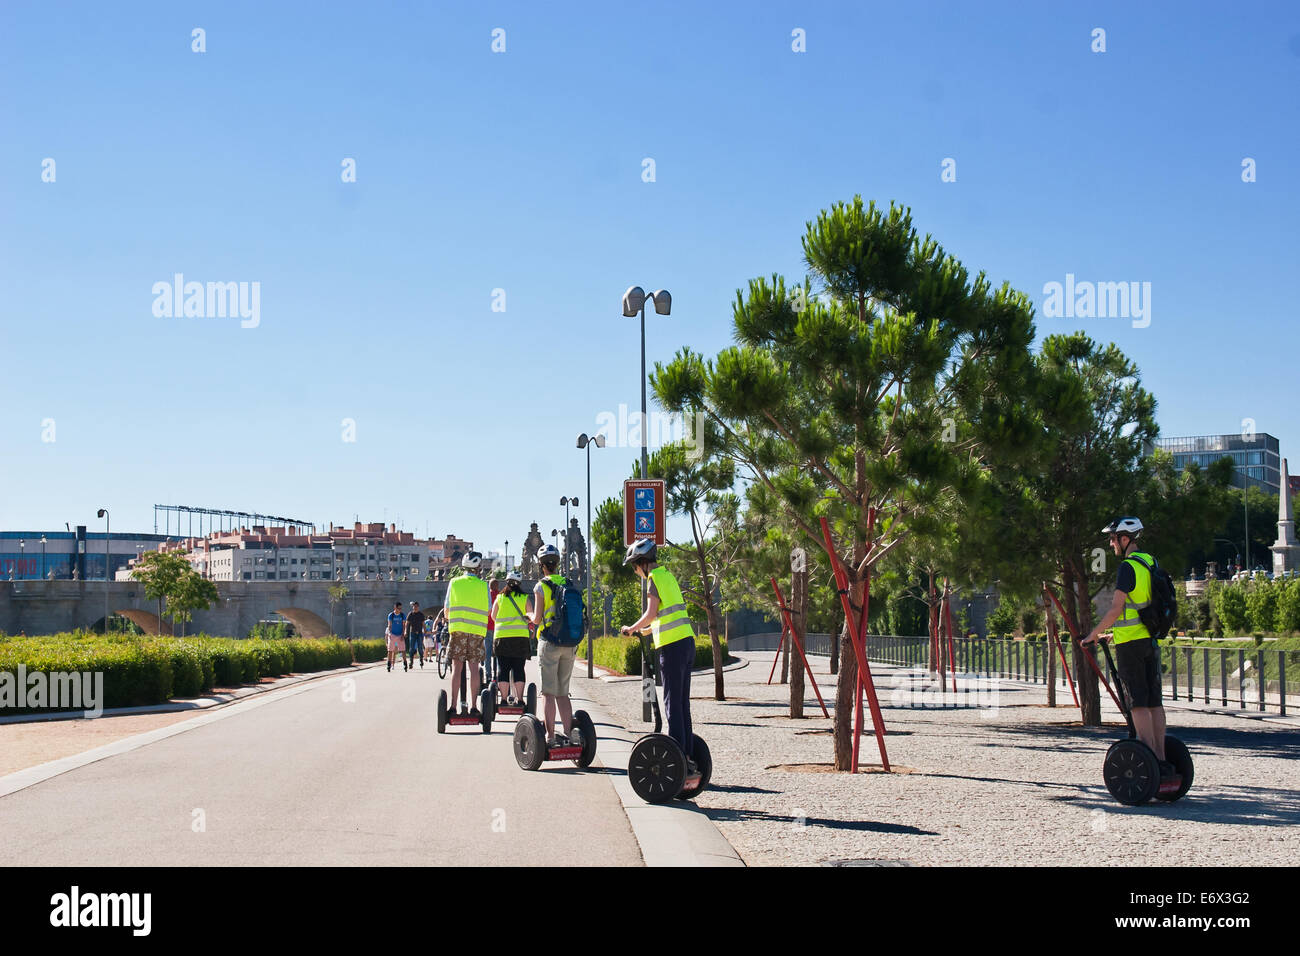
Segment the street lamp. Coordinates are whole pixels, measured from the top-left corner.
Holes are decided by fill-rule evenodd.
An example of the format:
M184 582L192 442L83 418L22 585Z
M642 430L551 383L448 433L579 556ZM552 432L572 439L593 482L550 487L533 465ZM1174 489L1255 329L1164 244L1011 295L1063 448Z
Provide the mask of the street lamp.
M563 532L566 536L565 560L568 561L568 532L570 525L570 516L569 505L576 506L580 504L578 497L561 497L560 504L566 506L566 517L563 529Z
M590 438L584 432L577 437L576 446L579 450L586 449L587 455L587 529L586 544L587 548L586 575L586 603L588 619L587 626L587 659L588 679L594 678L593 663L592 632L591 624L592 618L592 582L591 503L590 450L592 445L601 448L605 447L605 438L602 433Z
M47 539L44 533L41 538L42 551L41 574L42 579L44 579L46 575L46 553Z
M19 566L20 570L19 575L20 579L25 576L25 540L20 538L20 559Z
M109 625L109 607L110 603L109 584L111 576L109 572L110 563L111 529L109 513L107 509L99 508L96 515L105 519L106 523L106 561L105 584L105 615L104 632L107 636Z
M641 452L641 479L648 479L648 453L647 444L648 421L646 391L645 322L645 303L648 296L640 286L632 286L624 293L622 303L624 317L640 315L641 325L641 409L640 430ZM654 303L656 313L662 315L671 315L671 296L667 290L660 289L650 294L648 298ZM648 605L648 579L642 579L642 607L643 613ZM648 705L643 705L643 712L648 712Z
M558 553L558 529L552 529L551 533L553 537L553 543Z
M504 542L504 555L503 560L504 570L508 573L510 569L509 565L508 546L508 538Z

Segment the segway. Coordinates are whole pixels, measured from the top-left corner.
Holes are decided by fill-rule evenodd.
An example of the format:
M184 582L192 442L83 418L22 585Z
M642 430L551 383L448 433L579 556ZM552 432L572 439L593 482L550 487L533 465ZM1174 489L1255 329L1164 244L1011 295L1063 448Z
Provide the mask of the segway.
M514 705L507 704L500 694L499 682L496 678L496 658L494 654L491 669L494 673L490 682L485 683L484 687L490 687L493 693L494 711L497 717L510 717L517 718L526 714L535 716L537 712L537 688L535 682L527 684L525 701Z
M579 710L574 713L573 722L582 737L582 746L567 744L563 746L547 747L546 730L541 720L531 713L522 714L515 725L513 745L516 760L521 769L534 772L545 762L572 760L578 768L587 768L595 758L597 747L596 731L594 723L586 711Z
M1175 767L1175 774L1162 782L1156 753L1137 737L1130 709L1121 685L1107 641L1100 640L1111 681L1107 688L1119 706L1126 720L1129 737L1115 742L1108 750L1103 766L1103 775L1108 790L1117 801L1128 806L1139 806L1153 799L1171 802L1178 800L1188 792L1194 779L1193 761L1187 748L1177 737L1165 734L1165 752L1167 761ZM1091 661L1100 679L1105 680L1092 657L1085 648L1085 656ZM1117 696L1112 687L1121 688Z
M467 714L448 713L448 695L446 689L440 690L437 707L437 730L439 734L445 733L448 726L458 726L481 725L482 733L490 734L494 717L494 696L491 690L484 686L479 695L479 706L480 716L476 718ZM466 667L462 671L460 693L460 700L467 701L466 685Z
M640 738L634 745L628 760L628 777L634 792L642 799L653 804L663 803L673 799L692 799L706 788L711 778L712 765L710 752L704 740L697 735L692 735L696 772L689 774L687 760L680 747L673 738L662 732L662 718L656 686L661 683L657 671L657 660L643 630L639 635L642 647L642 684L643 698L652 701L655 731Z

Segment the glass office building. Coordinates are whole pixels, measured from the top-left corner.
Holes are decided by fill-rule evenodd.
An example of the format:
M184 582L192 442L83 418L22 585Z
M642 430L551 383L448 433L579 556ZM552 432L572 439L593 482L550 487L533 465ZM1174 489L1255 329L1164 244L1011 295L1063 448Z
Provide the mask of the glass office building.
M1156 447L1172 454L1176 470L1181 470L1192 461L1204 469L1221 457L1231 457L1235 466L1232 485L1240 488L1257 487L1276 498L1280 490L1280 475L1281 463L1278 438L1266 433L1257 433L1253 435L1233 434L1161 438L1154 443Z

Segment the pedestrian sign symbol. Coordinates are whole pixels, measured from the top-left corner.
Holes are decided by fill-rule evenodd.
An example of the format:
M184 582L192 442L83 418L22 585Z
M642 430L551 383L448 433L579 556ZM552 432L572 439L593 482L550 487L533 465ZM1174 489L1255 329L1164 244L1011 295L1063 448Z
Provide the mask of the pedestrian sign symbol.
M656 530L655 517L655 513L652 509L651 511L639 511L635 512L635 529L638 536L653 536Z
M655 508L655 489L651 488L636 488L634 492L635 510L639 512L644 511L654 512ZM653 514L651 517L651 525L653 528ZM641 529L638 524L638 531Z

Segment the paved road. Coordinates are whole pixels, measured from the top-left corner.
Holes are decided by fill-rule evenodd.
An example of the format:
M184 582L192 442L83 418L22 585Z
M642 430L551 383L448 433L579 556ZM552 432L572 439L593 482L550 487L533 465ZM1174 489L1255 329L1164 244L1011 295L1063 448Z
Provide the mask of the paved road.
M534 774L519 770L512 756L510 720L498 720L493 735L454 729L441 736L435 732L436 668L388 673L380 666L355 673L355 702L345 702L341 678L313 681L227 707L193 729L71 771L0 798L1 865L464 865L469 864L638 865L643 857L607 772L598 764L583 772L567 764L548 765ZM206 830L194 832L195 810L202 810Z

